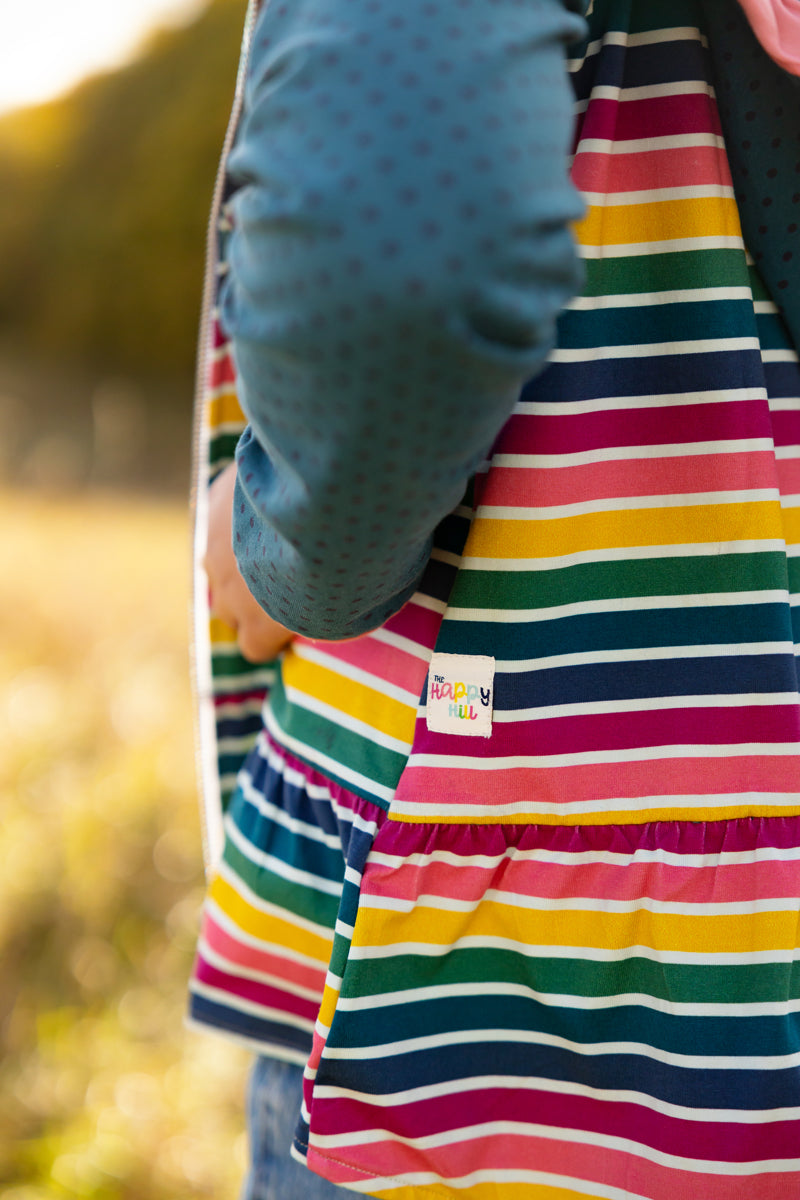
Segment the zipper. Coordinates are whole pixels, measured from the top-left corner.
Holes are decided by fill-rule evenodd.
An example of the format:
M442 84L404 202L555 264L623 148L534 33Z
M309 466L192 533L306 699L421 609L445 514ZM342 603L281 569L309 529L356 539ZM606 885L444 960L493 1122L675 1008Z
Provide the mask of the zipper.
M206 874L209 878L221 856L224 837L218 768L206 577L200 565L206 544L208 521L208 432L205 419L205 403L208 373L212 308L214 304L219 260L218 247L219 237L218 222L224 194L227 164L242 111L246 72L257 15L268 0L249 0L245 21L233 102L215 181L206 239L204 282L202 292L194 398L192 441L192 473L190 497L191 531L190 668L193 694L195 761L200 797L202 845Z

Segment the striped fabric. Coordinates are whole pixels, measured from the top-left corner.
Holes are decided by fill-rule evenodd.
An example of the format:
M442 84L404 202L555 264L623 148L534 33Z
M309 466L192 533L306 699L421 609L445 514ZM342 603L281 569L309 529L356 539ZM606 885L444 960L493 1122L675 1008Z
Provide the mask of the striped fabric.
M285 657L264 711L263 728L240 773L225 818L225 852L209 893L191 998L193 1016L264 1051L304 1062L307 1056L305 1100L295 1150L314 1170L352 1190L395 1200L789 1200L800 1195L800 698L794 645L800 561L800 367L778 313L748 259L741 237L702 30L700 0L594 0L589 43L574 52L578 137L572 175L588 199L587 216L576 231L587 268L587 288L564 315L552 365L525 391L467 505L444 524L419 595L382 630L348 643L315 644L299 638ZM492 738L461 738L429 731L420 703L432 650L496 658ZM231 631L215 630L225 791L261 724L257 690L270 681L236 661ZM224 343L218 349L219 383L208 404L208 443L221 464L242 424Z
M331 969L306 1076L306 1101L295 1150L314 1170L355 1191L383 1197L468 1197L472 1200L785 1200L800 1193L800 771L800 712L793 618L800 536L800 375L795 351L744 252L696 4L595 2L591 41L573 61L580 121L573 173L590 205L577 234L588 270L587 288L564 316L551 367L525 393L496 446L434 649L496 658L494 729L489 740L430 732L420 705L411 755L366 863L344 971Z

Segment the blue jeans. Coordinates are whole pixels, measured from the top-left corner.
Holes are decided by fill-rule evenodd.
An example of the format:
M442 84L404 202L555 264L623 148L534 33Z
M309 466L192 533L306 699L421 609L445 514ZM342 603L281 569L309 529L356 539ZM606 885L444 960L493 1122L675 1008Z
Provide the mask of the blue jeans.
M250 1146L250 1168L239 1200L342 1200L347 1193L309 1170L290 1157L290 1149L301 1104L302 1086L302 1067L260 1056L251 1070L247 1106Z

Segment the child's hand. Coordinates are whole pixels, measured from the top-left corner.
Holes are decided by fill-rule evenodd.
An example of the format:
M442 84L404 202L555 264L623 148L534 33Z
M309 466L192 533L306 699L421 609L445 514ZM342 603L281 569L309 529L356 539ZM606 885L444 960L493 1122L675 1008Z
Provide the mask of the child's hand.
M231 464L214 480L209 492L208 540L203 565L208 577L212 613L237 631L237 639L240 653L251 662L263 662L273 659L293 637L291 631L271 618L258 604L251 594L238 568L231 542L232 510L236 471L236 464Z

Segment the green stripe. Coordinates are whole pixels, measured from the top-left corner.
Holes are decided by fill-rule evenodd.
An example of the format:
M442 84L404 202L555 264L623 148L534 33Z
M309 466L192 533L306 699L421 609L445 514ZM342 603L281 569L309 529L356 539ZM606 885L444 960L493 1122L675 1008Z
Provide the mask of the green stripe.
M474 570L466 567L459 572L450 602L452 607L510 609L540 608L588 601L635 597L747 592L786 587L784 554L777 552L677 558L658 558L621 562L586 563L565 568L531 572ZM799 561L795 569L800 585L800 565Z
M678 290L693 286L712 287L749 287L751 282L742 252L736 249L707 249L648 255L585 260L586 280L583 296L596 296L610 294L634 294Z
M224 853L224 860L240 880L261 899L286 911L289 915L293 914L332 930L335 925L339 902L338 895L328 895L308 886L284 879L272 869L261 868L245 857L231 841L227 838Z
M595 997L641 994L678 1003L738 1003L773 1002L778 995L785 1000L800 999L800 969L788 972L785 963L730 966L676 964L639 957L608 963L572 958L535 957L509 950L489 949L446 950L440 958L403 954L381 962L377 979L375 961L355 960L350 963L342 990L343 997L362 997L389 991L500 980L522 984L539 993L570 996Z
M235 450L239 440L239 434L219 434L212 437L209 448L209 461L213 468L219 470L234 459Z
M292 745L291 751L306 762L321 769L350 791L372 801L384 810L388 808L388 802L376 796L369 788L369 783L360 786L328 764L320 768L315 750L336 764L347 764L348 768L383 787L394 790L407 761L407 755L383 747L352 731L291 702L286 695L282 680L278 678L271 694L271 713L284 735L300 745Z

